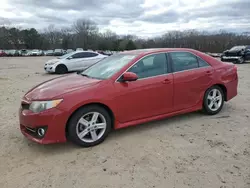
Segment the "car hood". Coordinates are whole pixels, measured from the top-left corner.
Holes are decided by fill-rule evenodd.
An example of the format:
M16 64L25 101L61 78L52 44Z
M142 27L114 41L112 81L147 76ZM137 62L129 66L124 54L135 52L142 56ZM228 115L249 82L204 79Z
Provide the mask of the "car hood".
M236 53L241 51L241 49L236 49L238 50L233 49L235 50L227 50L224 52Z
M94 86L95 85L101 82L103 80L99 80L90 78L76 74L72 74L72 75L63 76L61 77L52 79L44 82L36 86L26 93L24 97L27 100L48 100L53 99L57 97L66 93L75 91L76 90L83 89Z
M46 66L48 64L52 64L57 63L63 59L54 58L54 59L49 60L46 62Z

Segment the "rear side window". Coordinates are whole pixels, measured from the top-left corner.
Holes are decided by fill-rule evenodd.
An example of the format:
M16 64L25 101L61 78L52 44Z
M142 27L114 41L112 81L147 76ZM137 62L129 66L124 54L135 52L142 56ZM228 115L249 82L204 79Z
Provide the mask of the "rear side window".
M98 56L98 54L97 53L87 52L80 52L75 54L71 57L76 58L88 58Z
M196 56L188 52L171 52L169 53L172 60L173 66L173 71L176 72L198 68L199 66L198 61Z

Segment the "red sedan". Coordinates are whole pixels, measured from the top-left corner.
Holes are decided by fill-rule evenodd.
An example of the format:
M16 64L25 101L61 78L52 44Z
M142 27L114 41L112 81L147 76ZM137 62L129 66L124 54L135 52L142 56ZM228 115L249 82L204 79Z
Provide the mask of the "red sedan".
M38 85L26 93L22 100L19 114L21 131L25 136L34 141L43 144L62 142L69 140L77 144L85 147L97 145L105 139L112 129L117 129L194 111L202 110L205 114L214 115L221 111L224 101L228 101L237 95L238 77L237 72L237 68L234 64L222 62L204 53L194 50L193 49L174 49L148 49L129 51L116 54L109 57L92 66L83 72L64 76L47 81Z

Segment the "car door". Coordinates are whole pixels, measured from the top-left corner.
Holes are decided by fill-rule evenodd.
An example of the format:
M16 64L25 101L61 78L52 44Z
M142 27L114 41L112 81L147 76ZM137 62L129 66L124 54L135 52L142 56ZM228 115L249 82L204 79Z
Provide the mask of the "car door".
M132 72L138 75L138 80L130 82L122 82L122 77L119 78L114 84L115 89L117 94L114 100L118 102L116 106L118 112L116 115L119 121L123 123L139 119L152 117L158 115L167 113L172 111L173 103L173 75L169 72L166 55L165 53L158 53L156 54L148 55L135 63L132 67L127 70L127 72Z
M81 53L83 52L77 52L75 53L66 59L65 58L64 62L66 65L69 71L74 71L79 69L78 61L82 59L84 56L85 55Z
M170 59L172 67L174 83L174 110L177 111L187 109L192 107L199 103L203 99L204 93L208 87L209 88L213 82L213 74L214 70L209 64L199 57L189 52L169 52Z

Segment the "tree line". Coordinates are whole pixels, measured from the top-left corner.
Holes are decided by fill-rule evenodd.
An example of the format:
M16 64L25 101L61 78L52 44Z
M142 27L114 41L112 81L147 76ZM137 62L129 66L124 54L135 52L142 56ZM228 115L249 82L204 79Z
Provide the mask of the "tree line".
M221 52L236 45L243 45L250 44L250 33L237 33L221 31L215 32L209 32L193 30L179 31L171 31L167 32L161 36L144 39L133 35L119 35L109 30L104 32L100 32L97 24L91 20L85 19L77 19L70 27L64 28L58 28L54 25L50 25L42 31L38 31L34 28L27 29L23 29L15 27L0 26L0 49L43 49L43 50L60 48L67 49L72 49L79 48L97 50L105 50L118 51L145 48L160 48L164 47L169 48L177 47L186 48L191 48L207 52Z

